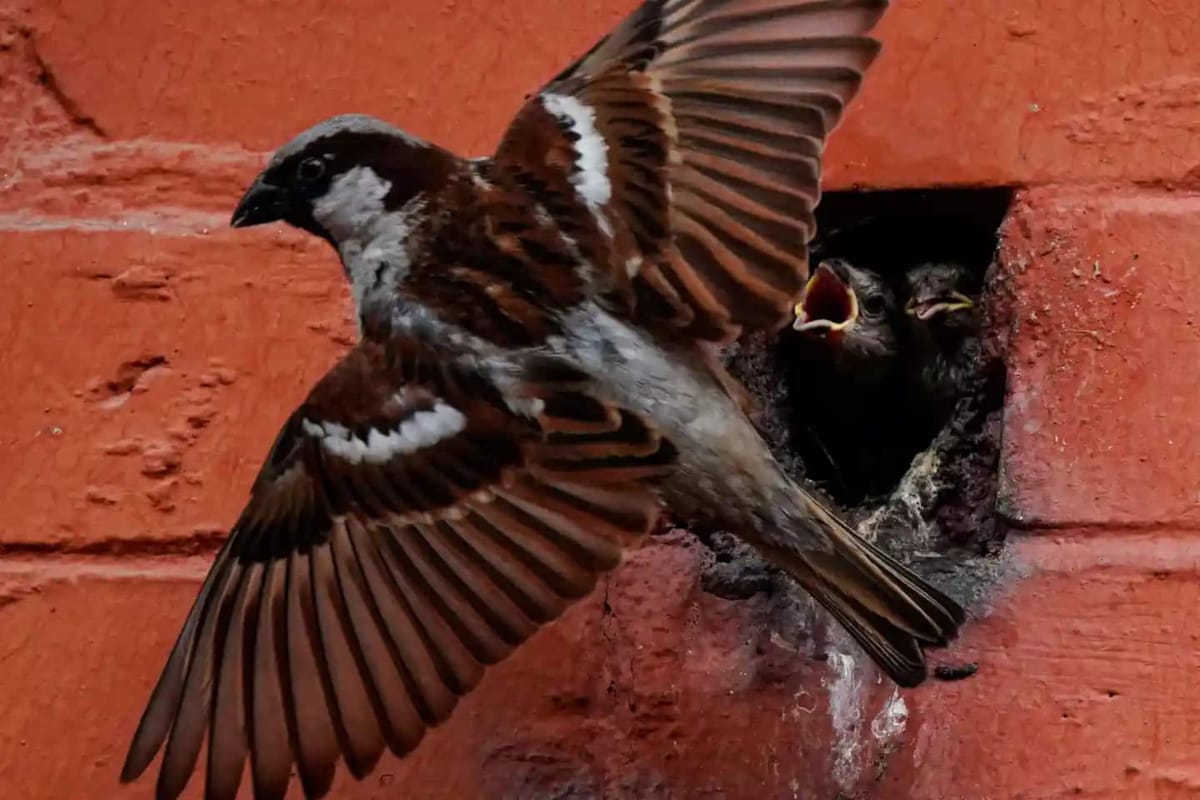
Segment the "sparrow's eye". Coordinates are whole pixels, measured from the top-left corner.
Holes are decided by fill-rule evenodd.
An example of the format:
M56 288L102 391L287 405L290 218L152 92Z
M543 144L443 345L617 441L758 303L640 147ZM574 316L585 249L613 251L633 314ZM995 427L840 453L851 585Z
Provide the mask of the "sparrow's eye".
M862 310L867 316L874 317L881 316L885 310L885 304L882 296L875 294L865 296L862 300Z
M297 169L297 176L300 181L306 183L310 183L320 179L324 175L326 167L323 159L315 158L309 158L301 162Z

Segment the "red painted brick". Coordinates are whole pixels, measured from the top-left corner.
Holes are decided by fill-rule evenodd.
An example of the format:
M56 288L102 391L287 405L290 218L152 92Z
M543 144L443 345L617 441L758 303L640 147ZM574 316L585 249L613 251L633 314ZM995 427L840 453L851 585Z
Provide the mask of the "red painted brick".
M1100 0L1087 4L1033 0L904 0L893 3L879 30L884 49L846 123L831 144L830 182L886 186L914 186L948 184L1024 184L1112 179L1194 183L1200 156L1194 141L1200 129L1200 51L1191 44L1200 40L1200 6L1188 0Z
M1194 533L1175 530L1153 535L1082 536L1078 531L1021 542L1016 551L1035 572L996 600L993 615L973 625L967 637L981 668L973 680L941 686L937 701L924 704L912 748L888 763L891 768L872 796L884 800L959 800L1078 797L1098 799L1161 800L1194 796L1200 778L1194 755L1200 747L1200 725L1194 713L1199 698L1193 676L1200 667L1200 619L1185 611L1200 602L1200 542Z
M269 149L323 116L350 110L379 114L464 152L476 153L488 148L524 97L559 70L635 4L629 0L588 0L565 7L553 0L520 3L470 2L413 2L401 8L389 0L360 0L334 5L319 1L197 4L181 0L149 4L131 0L97 3L86 0L56 0L40 4L33 14L38 52L51 65L60 87L105 133L118 138L148 137L185 141L238 142L257 149Z
M569 786L582 797L723 797L732 800L836 796L828 689L835 682L828 667L774 647L763 639L764 616L758 603L731 604L697 593L695 553L677 538L640 552L611 582L491 673L451 720L403 764L386 757L377 774L363 786L342 779L337 798L453 798L545 796ZM890 689L875 686L859 697L854 778L845 795L875 800L972 800L1026 797L1156 798L1182 796L1198 780L1192 756L1200 743L1200 727L1193 718L1200 624L1192 614L1162 615L1162 607L1189 608L1200 602L1200 542L1186 533L1079 539L1068 535L1023 542L1016 548L1034 574L997 597L989 617L975 623L953 655L979 661L980 673L973 680L904 692L910 716L904 733L882 754L873 748L872 724ZM6 794L29 799L147 797L149 785L117 790L114 783L130 732L207 561L193 558L171 568L125 560L4 566L0 572L1 676L11 702L0 724L0 769Z
M1 438L0 481L11 499L0 508L0 543L54 542L69 547L90 547L100 543L189 536L230 524L280 423L355 335L340 270L329 248L281 229L243 236L223 230L159 236L145 231L31 230L5 233L0 258L0 335L5 343L5 382L16 390L5 404L6 426Z
M828 691L835 680L829 668L769 641L761 603L732 604L697 591L698 553L687 538L673 535L635 555L608 583L487 676L482 686L403 763L386 757L369 782L358 786L341 775L337 799L404 796L415 800L569 796L622 798L723 797L731 800L834 795ZM130 560L0 565L0 680L11 703L0 722L0 783L5 795L34 800L148 797L154 779L118 791L115 781L128 739L208 562L197 557L170 567ZM869 727L891 688L867 685L845 696L862 719L848 737L851 788L871 785L877 746ZM934 702L942 687L908 694L910 708ZM198 797L201 780L195 779L187 797Z
M883 21L884 53L827 153L829 185L1074 184L1024 193L1007 228L1003 257L1017 300L1003 472L1006 506L1021 523L1063 528L1018 544L1033 575L1008 587L947 657L980 661L976 679L903 693L910 715L903 736L880 743L871 729L892 690L852 671L850 681L774 633L787 626L762 598L733 605L697 591L698 553L674 536L639 554L602 589L494 672L449 723L403 764L388 760L366 785L340 784L336 798L456 798L554 796L980 800L1058 797L1176 798L1195 794L1200 731L1190 713L1197 662L1196 590L1200 423L1196 198L1144 186L1197 186L1200 122L1200 7L1189 0L1101 0L1088 6L1032 0L903 0ZM266 150L327 113L371 111L468 154L486 152L524 95L604 32L636 0L289 3L49 0L0 12L0 331L7 399L0 443L0 545L35 550L210 550L210 531L231 521L277 425L352 334L344 289L329 251L282 229L234 235L224 230L231 206ZM0 796L36 799L150 797L153 779L119 790L114 779L139 712L208 560L13 558L0 559L0 681L9 704L0 719ZM1158 533L1114 534L1112 527L1152 526Z
M637 4L632 0L409 3L401 13L391 1L357 0L333 6L318 2L213 3L56 0L38 5L33 15L36 47L65 95L109 136L227 143L267 150L321 116L352 109L378 114L467 153L486 152L526 92L534 90ZM830 184L919 185L950 183L1024 183L1112 178L1182 182L1200 163L1194 146L1200 65L1200 7L1186 0L1164 2L1103 0L1084 13L1070 3L933 0L910 0L892 7L880 29L885 51L830 152ZM219 35L196 36L220 19Z
M1012 213L1002 254L1017 302L1004 447L1004 484L1013 516L1029 524L1200 523L1200 358L1200 197L1153 192L1045 190L1025 194Z
M234 204L266 160L263 155L232 147L140 141L103 143L71 139L46 147L32 147L13 154L12 172L20 178L0 183L0 225L7 227L37 227L83 218L94 227L107 220L114 227L134 225L154 229L225 229Z

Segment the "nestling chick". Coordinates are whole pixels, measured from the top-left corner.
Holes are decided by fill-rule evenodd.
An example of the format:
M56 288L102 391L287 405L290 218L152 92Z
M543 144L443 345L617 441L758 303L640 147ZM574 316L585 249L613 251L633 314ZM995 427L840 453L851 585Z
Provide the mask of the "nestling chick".
M793 379L793 396L802 398L805 434L814 445L813 454L829 464L832 482L845 496L866 498L887 493L912 457L908 432L897 421L906 418L908 412L895 404L905 401L904 316L889 282L879 273L833 257L820 263L796 307L793 328L801 334L793 355L800 367L798 376Z
M972 271L957 262L929 262L914 267L907 272L905 278L907 288L905 313L919 322L926 323L931 331L958 332L959 336L978 333L977 296L969 295Z
M967 388L978 345L980 319L977 293L971 289L971 271L959 263L934 262L921 264L905 273L906 293L905 312L913 353L909 361L912 385L918 400L930 413L934 427L939 427L951 413L958 398Z
M902 317L893 291L881 275L866 268L858 267L843 259L834 258L822 261L806 285L800 301L796 306L793 329L821 343L838 372L855 382L866 384L878 383L896 368L901 349L900 332Z
M334 246L349 280L363 338L319 382L284 425L182 629L135 735L121 778L132 781L165 745L157 797L168 800L182 793L208 733L207 798L233 799L248 758L257 798L283 798L294 764L308 798L328 793L339 756L360 779L373 769L385 748L405 755L504 657L593 588L652 528L664 503L680 517L704 520L749 542L812 594L898 684L912 686L926 679L925 648L947 645L965 617L956 602L858 536L838 516L788 478L748 419L704 344L785 326L806 279L824 142L879 48L868 36L887 4L881 0L652 0L524 105L491 158L467 160L369 116L341 116L319 123L283 146L249 188L232 218L236 228L282 221L319 236Z

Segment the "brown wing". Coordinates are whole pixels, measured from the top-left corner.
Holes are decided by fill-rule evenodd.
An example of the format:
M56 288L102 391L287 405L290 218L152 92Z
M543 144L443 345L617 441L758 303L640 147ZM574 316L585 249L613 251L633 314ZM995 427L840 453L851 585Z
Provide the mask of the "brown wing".
M128 782L144 772L165 742L157 798L176 798L189 780L207 733L207 798L234 798L249 758L256 798L283 798L295 763L307 797L326 795L340 755L357 778L370 772L385 747L402 756L417 745L427 728L448 718L458 698L477 685L486 666L497 662L590 589L649 531L658 514L658 501L646 482L668 469L674 455L669 444L631 415L591 399L585 375L549 359L489 376L480 365L448 357L415 340L396 337L388 347L362 342L323 379L283 427L254 486L249 501L203 584L136 731L121 778Z
M820 197L821 157L826 141L879 49L868 35L887 6L886 0L656 0L646 3L581 60L558 76L520 111L495 154L495 168L540 193L548 209L566 208L555 216L591 262L605 269L594 288L645 323L667 323L700 340L727 341L745 330L774 329L787 322L808 273L808 244L815 232L813 211Z

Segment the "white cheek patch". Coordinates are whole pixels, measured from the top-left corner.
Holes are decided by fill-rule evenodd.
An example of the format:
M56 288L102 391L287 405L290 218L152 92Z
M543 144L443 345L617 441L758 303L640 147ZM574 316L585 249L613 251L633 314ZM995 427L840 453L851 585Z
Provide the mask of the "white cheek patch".
M611 195L611 184L607 176L608 164L608 144L595 125L596 118L594 110L574 97L549 93L541 97L545 109L571 128L578 137L575 147L578 154L577 169L570 179L580 197L595 211L609 202Z
M386 262L393 265L408 265L409 257L405 244L416 226L422 219L426 204L425 194L419 193L409 200L400 209L383 214L372 221L370 240L362 250L362 258L369 262Z
M391 182L384 179L368 166L357 166L339 175L333 179L326 193L313 202L313 217L334 239L339 241L350 238L376 220L384 211L384 200L392 186Z
M443 402L438 402L430 409L415 412L397 428L390 431L370 430L366 442L354 435L345 427L336 423L317 423L306 419L301 422L305 433L317 439L325 451L350 463L383 464L396 456L409 454L436 444L457 434L465 428L466 418L459 410Z
M411 261L408 238L423 218L426 203L425 194L417 193L398 209L387 211L385 200L393 185L367 166L358 166L336 177L325 194L313 201L313 217L330 235L336 243L343 262L350 277L356 308L360 309L373 287L388 291L407 273Z

